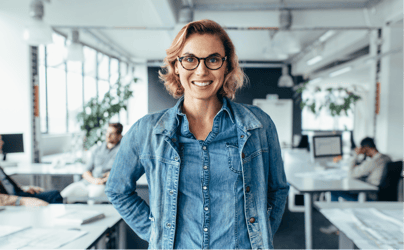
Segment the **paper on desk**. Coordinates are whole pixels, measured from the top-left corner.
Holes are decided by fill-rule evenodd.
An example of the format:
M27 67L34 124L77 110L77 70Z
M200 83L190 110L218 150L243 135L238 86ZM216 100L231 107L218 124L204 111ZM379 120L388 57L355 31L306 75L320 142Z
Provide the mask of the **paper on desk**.
M377 245L381 248L403 249L403 239L404 227L402 221L401 223L392 217L388 216L385 214L374 208L358 208L356 209L346 209L346 211L354 215L354 220L356 224L360 229L368 234L370 239Z
M330 170L325 170L309 172L297 173L295 175L296 177L309 178L323 180L339 180L343 179L347 177L347 171L340 169L328 169Z
M339 209L321 209L321 211L327 219L331 221L340 231L344 232L345 235L353 241L354 241L356 245L362 248L373 249L378 247L376 245L372 245L372 242L369 242L368 237L365 232L358 228L354 222L354 217L352 213L347 213L346 211ZM362 247L366 245L370 247Z
M19 231L21 231L30 227L11 226L5 225L0 225L0 237L1 237L15 233Z
M89 232L83 231L68 230L56 229L52 229L30 228L31 229L24 230L8 236L0 237L0 249L15 249L17 248L22 249L26 248L33 249L53 249L58 248L88 233Z

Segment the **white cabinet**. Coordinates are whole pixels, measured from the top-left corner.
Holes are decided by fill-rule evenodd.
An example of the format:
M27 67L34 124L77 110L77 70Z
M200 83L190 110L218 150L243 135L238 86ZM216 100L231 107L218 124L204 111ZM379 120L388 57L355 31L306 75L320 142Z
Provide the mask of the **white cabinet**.
M275 100L259 99L254 99L252 104L261 108L265 112L269 115L275 124L277 130L280 143L281 147L289 147L292 145L293 129L293 99L279 99Z

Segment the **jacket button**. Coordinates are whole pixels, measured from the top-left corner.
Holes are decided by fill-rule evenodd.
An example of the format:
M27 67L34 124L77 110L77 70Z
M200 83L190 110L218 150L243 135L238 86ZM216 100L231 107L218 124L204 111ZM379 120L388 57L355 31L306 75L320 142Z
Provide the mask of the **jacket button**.
M240 137L241 139L244 138L244 135L241 135Z
M245 156L244 152L242 152L242 153L242 157L244 160Z
M170 225L172 224L168 223L165 225L169 228L172 226Z
M253 217L252 216L249 220L250 223L254 223L255 222L255 218Z
M250 187L248 185L246 188L246 192L250 192Z

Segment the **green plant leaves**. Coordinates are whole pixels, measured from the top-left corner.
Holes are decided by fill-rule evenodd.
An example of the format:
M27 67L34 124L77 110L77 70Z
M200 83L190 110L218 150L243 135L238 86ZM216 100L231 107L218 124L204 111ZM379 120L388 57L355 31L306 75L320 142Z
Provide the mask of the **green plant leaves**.
M312 96L304 100L299 98L297 101L300 101L300 109L308 108L313 114L318 115L323 108L327 108L332 116L340 116L344 114L348 116L348 111L353 108L353 104L362 98L361 97L349 91L345 88L340 87L336 89L334 88L328 88L322 91L320 87L316 87ZM303 91L307 89L307 81L294 90L298 94L302 93ZM324 98L317 98L316 94L322 96L325 94Z
M111 118L118 114L122 109L127 110L128 99L133 96L133 92L130 88L132 83L136 83L139 79L135 77L132 81L123 86L119 78L116 83L110 87L110 89L104 96L102 100L98 100L97 98L91 98L84 106L82 111L77 116L77 120L82 124L81 129L85 131L85 136L84 147L88 149L98 142L101 142L105 140L104 128Z

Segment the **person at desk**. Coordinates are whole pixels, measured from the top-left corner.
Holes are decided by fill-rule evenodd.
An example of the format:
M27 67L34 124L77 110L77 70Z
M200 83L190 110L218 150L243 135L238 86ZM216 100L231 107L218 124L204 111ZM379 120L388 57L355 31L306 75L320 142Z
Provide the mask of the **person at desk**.
M391 161L390 157L384 154L381 154L377 149L373 139L369 137L365 137L361 142L361 147L355 149L354 157L351 161L349 171L349 176L353 178L357 178L367 182L375 186L379 186L382 177L383 171L387 163ZM341 197L349 201L358 201L358 195L352 193L340 191L331 192L331 201L338 201L338 198ZM361 160L363 154L365 159ZM366 157L371 157L367 160Z
M106 141L99 146L94 150L89 163L87 164L86 169L82 176L83 180L71 184L64 189L61 193L62 197L66 198L71 197L96 197L105 196L105 184L107 180L118 150L122 136L123 125L119 123L109 123L106 133Z
M45 206L51 203L63 203L63 199L60 194L58 190L53 190L45 192L42 188L38 187L31 186L25 187L21 187L8 176L0 166L0 206L8 206L12 205L17 206L21 205L26 206ZM0 134L0 153L4 143Z

